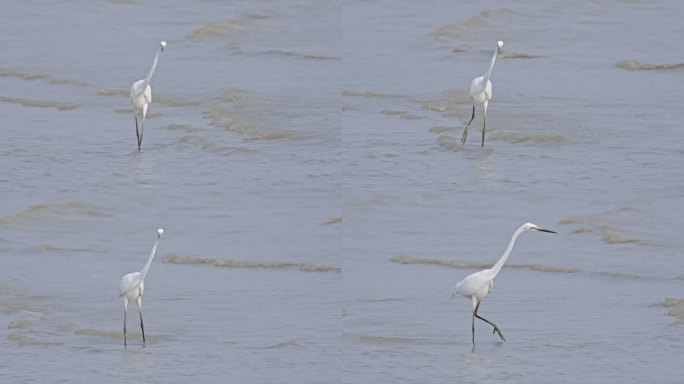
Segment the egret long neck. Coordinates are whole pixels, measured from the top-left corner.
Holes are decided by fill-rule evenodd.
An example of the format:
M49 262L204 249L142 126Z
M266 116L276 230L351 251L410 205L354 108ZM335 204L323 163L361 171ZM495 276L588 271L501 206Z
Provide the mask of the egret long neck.
M144 281L145 276L148 271L150 267L156 252L157 247L161 237L159 236L158 236L154 244L149 257L144 267L141 271L141 279L143 279Z
M488 81L491 75L499 49L497 48L494 52L489 68L487 72L484 77L485 83ZM155 62L156 64L156 59Z
M146 89L150 82L152 77L162 50L160 47L154 59L153 64L147 76L144 81L143 88L142 86L143 93L145 89Z
M494 266L490 269L494 272L494 276L496 276L502 268L508 258L519 235L524 231L524 227L522 226L516 230L513 235L509 243L507 248L504 253Z

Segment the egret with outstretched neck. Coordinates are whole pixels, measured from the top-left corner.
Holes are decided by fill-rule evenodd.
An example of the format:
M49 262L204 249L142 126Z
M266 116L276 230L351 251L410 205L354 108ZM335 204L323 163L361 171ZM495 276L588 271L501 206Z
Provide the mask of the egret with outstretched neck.
M144 122L149 104L152 102L152 95L151 86L149 85L157 64L158 60L166 45L166 41L161 41L159 49L154 59L153 64L146 78L133 83L130 89L130 100L133 106L136 125L136 132L138 143L138 150L140 151L143 138L144 128Z
M159 228L157 231L157 237L147 261L145 265L141 271L127 274L120 280L120 297L123 297L124 301L124 346L127 346L127 326L126 328L127 313L129 301L135 301L139 310L141 331L142 331L143 346L145 346L145 337L142 313L142 297L144 289L144 279L150 267L156 252L157 247L163 233L163 229Z
M486 119L488 104L492 97L492 85L490 78L495 61L497 56L501 51L503 45L503 41L498 41L496 49L494 53L488 70L485 75L476 78L471 82L470 91L470 97L473 102L473 107L471 119L465 127L462 138L462 144L465 144L468 133L469 126L475 116L475 105L483 105L484 111L484 116L482 134L482 147L484 147L486 123Z
M506 250L499 260L495 263L493 267L472 274L457 283L452 298L457 294L471 299L473 304L472 325L472 343L475 344L475 317L489 324L494 328L492 333L496 332L503 341L506 341L499 327L494 323L482 317L477 313L481 302L493 288L493 281L507 260L519 235L526 231L531 230L550 233L557 233L531 223L527 223L522 225L514 232Z

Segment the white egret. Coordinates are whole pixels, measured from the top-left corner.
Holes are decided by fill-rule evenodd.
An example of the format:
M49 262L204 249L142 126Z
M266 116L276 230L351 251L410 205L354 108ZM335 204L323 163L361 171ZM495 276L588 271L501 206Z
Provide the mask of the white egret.
M518 236L525 231L532 230L551 233L557 233L531 223L527 223L522 225L514 232L506 250L499 260L496 262L492 268L483 270L469 275L458 283L452 296L453 297L458 294L472 299L473 308L472 325L472 338L473 346L475 343L475 317L493 326L493 333L496 332L503 341L506 341L499 327L494 323L478 315L478 310L481 302L493 288L493 281L503 266L510 254Z
M471 82L470 91L470 97L473 102L473 109L471 118L464 130L462 138L462 144L465 144L468 133L469 126L475 116L475 105L483 105L484 111L484 117L482 133L482 147L484 146L486 123L486 119L488 103L492 96L492 84L490 80L491 73L498 53L500 53L503 43L502 41L498 41L497 46L492 58L491 63L487 72L485 75L476 78Z
M133 83L130 89L130 100L133 105L136 125L136 133L138 141L138 151L140 149L143 138L144 128L144 122L149 104L152 102L152 95L151 88L149 84L160 56L166 46L166 41L161 41L159 49L154 59L153 64L146 78ZM139 123L140 119L140 131L138 127Z
M141 331L142 329L143 347L145 344L145 340L144 327L142 313L142 297L144 289L144 279L150 267L156 252L157 246L164 231L161 227L157 231L157 238L154 244L146 264L140 272L135 272L127 274L120 280L120 297L123 297L124 301L124 347L127 343L127 331L126 322L128 305L129 301L135 301L139 309L140 321Z

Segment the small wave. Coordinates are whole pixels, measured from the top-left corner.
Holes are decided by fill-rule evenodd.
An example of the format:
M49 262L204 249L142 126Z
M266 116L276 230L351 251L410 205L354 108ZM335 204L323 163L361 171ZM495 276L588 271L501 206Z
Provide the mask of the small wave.
M529 141L543 143L561 143L564 141L564 137L559 135L551 135L541 134L529 136L519 134L510 132L505 132L499 131L491 134L487 139L494 141L500 141L516 143L528 142Z
M402 264L424 264L439 265L462 269L482 269L489 268L493 265L490 263L475 263L456 260L447 260L437 259L421 258L405 255L396 255L390 258L390 261Z
M169 254L163 258L164 263L183 264L209 264L216 267L235 268L270 269L284 269L297 268L301 271L306 272L342 272L341 268L337 267L320 265L309 263L279 262L267 261L257 261L245 260L229 259L209 258L184 256L176 254Z
M245 31L247 28L247 22L244 20L227 20L229 21L214 22L208 23L196 28L185 36L187 38L193 40L197 40L214 38L228 36Z
M0 102L18 104L29 107L47 108L51 108L56 109L61 111L72 110L77 108L81 105L76 104L56 102L52 101L40 100L27 99L11 97L0 96Z
M197 131L198 129L189 124L177 124L173 123L168 125L165 128L172 131L180 130L184 130L189 133Z
M342 217L331 217L326 219L320 224L324 225L328 225L342 223Z
M260 348L261 349L270 349L289 348L306 348L300 344L295 340L288 340L272 345L265 346Z
M30 346L38 346L42 347L55 346L59 346L64 344L58 341L43 340L34 337L30 337L20 333L14 333L7 336L8 340L14 341L17 345L21 347Z
M246 260L224 259L218 259L214 261L213 265L218 267L239 268L250 268L269 269L273 269L290 268L298 266L298 263L280 262L256 261Z
M338 57L324 55L312 54L308 54L291 51L285 51L275 49L277 50L271 50L261 51L251 54L253 55L257 55L280 56L288 58L325 61L334 60L340 60L340 58Z
M51 83L56 84L65 84L77 86L82 87L91 87L92 84L76 80L66 79L60 78L45 74L32 73L23 71L16 70L4 69L0 68L0 77L15 77L20 78L24 80L30 81L39 80L45 80Z
M219 21L205 24L192 30L185 37L191 40L201 40L214 39L228 37L245 32L249 27L251 23L257 20L269 19L270 15L258 14L251 14L242 19Z
M684 63L662 64L645 63L633 60L623 60L616 63L615 66L620 68L633 71L652 70L666 70L684 67Z
M439 259L421 258L405 255L396 255L390 258L390 261L405 264L425 264L447 266L447 267L463 269L489 269L494 263L478 263L459 260L447 260ZM574 268L549 266L540 264L521 264L509 263L504 266L508 268L515 268L528 269L541 272L562 273L574 273L581 272L582 270Z
M250 96L250 92L244 89L234 88L229 88L220 91L216 98L218 100L232 103L238 106L244 106L248 104L248 100Z
M20 320L14 321L8 323L8 329L25 329L32 323L28 320L24 319Z
M124 89L119 89L101 88L96 91L96 95L101 96L110 97L115 96L119 96L123 97L125 96L129 96L129 91Z
M676 298L666 298L661 301L661 305L667 308L670 308L668 315L676 318L675 324L684 324L684 299Z
M459 116L463 115L467 120L471 117L472 107L472 102L469 98L468 94L462 91L452 91L443 98L435 100L430 100L423 102L423 108L424 108L430 111L442 113L447 116ZM471 106L468 108L464 106Z
M622 272L610 271L606 271L608 272L598 272L599 275L610 277L618 279L632 280L641 279L644 277L642 276L637 274Z
M422 337L394 336L387 336L364 334L354 335L359 341L366 343L371 343L385 345L421 344L425 345L442 344L449 344L454 343L450 340L438 339L434 339ZM347 334L344 336L352 336Z
M33 300L33 298L27 298L20 301L5 301L0 304L0 312L12 314L17 313L30 314L38 316L48 311L45 307L39 307L30 305L25 302L28 300Z
M107 331L95 329L79 329L73 332L76 335L91 336L104 337L113 339L117 339L123 336L121 332Z
M110 216L109 212L104 208L89 204L74 202L65 202L67 203L45 204L37 204L17 213L0 218L0 224L6 224L25 223L33 220L40 219L50 216L62 217L72 215L80 215L96 217L106 217Z
M210 120L210 124L216 127L223 128L236 133L248 140L279 140L293 138L295 135L291 132L265 128L255 126L254 122L237 116L230 111L216 106L204 111L204 116Z
M171 107L182 107L195 106L201 103L198 101L186 100L179 97L171 96L158 95L154 97L154 102Z
M403 119L412 120L425 118L422 116L413 115L406 111L396 110L388 110L386 109L381 111L381 113L390 116L397 116Z
M388 297L388 298L368 299L362 299L358 300L359 302L370 303L392 302L400 301L404 301L407 299L395 297Z
M647 243L643 240L636 238L624 237L608 231L604 231L602 234L602 239L605 243L610 244L645 244Z
M542 56L533 55L521 53L516 53L512 52L502 51L498 56L502 59L534 59L542 57Z
M228 155L238 153L244 153L257 152L254 150L249 148L243 147L237 147L226 145L220 142L211 140L197 135L185 135L179 138L179 142L182 144L190 144L199 145L200 148L209 152L219 154L226 154Z
M459 137L458 139L452 136L448 135L440 135L436 140L439 145L446 150L452 152L456 152L465 151L469 148L461 144L461 140Z
M428 131L433 133L440 134L448 132L454 132L458 129L457 128L451 127L441 127L437 126L435 127L431 127Z
M510 18L513 16L520 16L521 14L510 9L503 9L484 10L478 15L459 23L452 23L438 28L430 34L433 36L438 37L458 37L462 35L470 35L474 32L489 30L489 26L493 20L498 23L510 23Z
M332 272L341 273L342 269L339 267L320 265L309 263L302 263L298 265L300 271L309 272Z
M612 219L606 215L578 215L565 218L559 221L560 225L571 224L581 224L582 226L571 231L572 234L585 233L596 233L601 236L601 240L608 244L629 244L650 245L650 242L637 237L625 234L623 230L611 223ZM612 213L612 215L631 211L628 209L622 209Z
M366 91L360 92L362 91L358 91L342 90L342 96L353 97L377 98L386 98L393 99L406 98L406 95L396 94L377 92Z
M571 231L570 230L570 234L576 234L587 233L591 233L595 231L591 228L585 227L578 227L580 228L576 228Z
M363 334L358 336L358 340L362 342L368 342L380 344L406 344L415 343L416 338L407 337L403 336L384 336Z
M558 267L539 264L510 264L509 267L516 268L523 268L530 269L536 271L542 272L561 273L578 273L583 271L577 268L562 267Z
M82 248L71 248L59 246L52 244L44 244L39 246L39 250L46 252L95 252L94 250Z
M167 255L163 258L163 263L180 264L212 264L217 260L214 258L210 258L192 257L184 256L172 253Z
M238 147L226 145L220 142L211 140L206 138L195 135L185 135L179 138L179 142L183 144L198 144L202 149L212 153L229 155L241 153L253 153L258 151L250 148L239 146Z

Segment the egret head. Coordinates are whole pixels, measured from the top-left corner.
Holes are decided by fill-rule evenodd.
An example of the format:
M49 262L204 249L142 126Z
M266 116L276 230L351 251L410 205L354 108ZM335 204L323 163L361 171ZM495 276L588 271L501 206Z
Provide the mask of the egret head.
M160 227L157 231L157 232L160 237L163 233L165 231L161 228Z
M498 44L498 49L497 47L498 52L500 52L503 46L503 41L498 41L497 46Z
M532 230L550 233L556 233L556 232L549 230L537 225L531 223L527 223L523 225L524 230Z
M163 53L164 48L166 47L166 43L165 41L161 41L160 46Z

